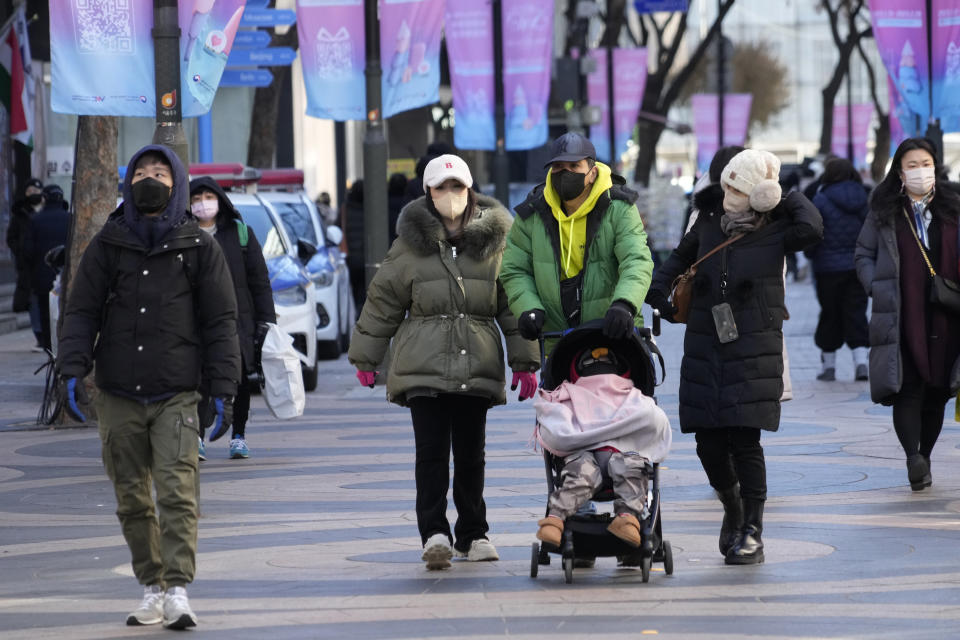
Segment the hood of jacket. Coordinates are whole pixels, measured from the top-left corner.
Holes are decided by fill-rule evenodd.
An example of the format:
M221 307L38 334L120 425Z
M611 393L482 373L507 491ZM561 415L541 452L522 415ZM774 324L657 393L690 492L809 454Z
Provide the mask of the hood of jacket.
M859 214L867 204L867 193L862 184L852 180L832 184L822 188L819 192L839 209L847 213L854 214Z
M545 198L545 191L546 183L542 182L533 188L522 203L515 207L516 214L522 219L526 219L535 212L540 211L550 212L550 207ZM639 193L626 186L626 180L622 176L611 173L610 178L612 185L608 190L608 194L611 200L618 200L633 204L639 199Z
M189 196L191 197L201 190L209 190L216 194L218 201L218 212L216 218L216 223L219 228L237 219L242 219L239 213L233 205L222 188L215 179L209 176L200 176L190 181L189 186ZM191 212L191 217L194 217Z
M152 144L143 147L132 156L128 164L122 188L123 201L122 206L124 221L126 225L138 238L145 247L150 248L166 237L170 230L179 226L189 217L188 208L189 197L188 192L187 173L178 156L168 147ZM136 163L143 154L153 151L163 155L172 168L173 184L171 195L164 211L155 216L146 216L137 210L133 203L132 190L132 180Z
M477 261L482 261L503 250L506 242L506 236L512 224L512 218L508 212L496 199L477 193L476 210L471 220L463 229L459 242L459 251ZM428 209L425 195L407 204L401 212L397 222L397 235L404 241L418 254L427 255L439 253L440 243L447 241L447 232L441 220Z

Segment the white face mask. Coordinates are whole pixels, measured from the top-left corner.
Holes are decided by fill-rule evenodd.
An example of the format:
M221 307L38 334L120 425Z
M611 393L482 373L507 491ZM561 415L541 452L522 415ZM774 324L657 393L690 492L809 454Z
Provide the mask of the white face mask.
M750 210L749 198L748 196L736 194L731 191L725 191L723 203L723 207L726 212L735 213L745 213Z
M455 220L462 216L468 203L468 190L465 189L458 194L452 191L447 191L441 194L433 194L432 198L437 211L445 218L451 220Z
M928 194L935 184L935 172L933 167L917 167L919 168L905 170L903 173L903 182L907 190L912 194L921 196Z
M216 217L219 207L219 201L204 199L191 204L191 210L194 216L200 220L204 221L208 221Z

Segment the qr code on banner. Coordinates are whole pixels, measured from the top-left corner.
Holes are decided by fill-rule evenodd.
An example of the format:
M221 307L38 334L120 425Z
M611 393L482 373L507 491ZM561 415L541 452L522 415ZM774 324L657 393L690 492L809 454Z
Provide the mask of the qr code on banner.
M74 0L72 4L74 11L74 27L80 53L133 55L135 51L134 20L134 0Z

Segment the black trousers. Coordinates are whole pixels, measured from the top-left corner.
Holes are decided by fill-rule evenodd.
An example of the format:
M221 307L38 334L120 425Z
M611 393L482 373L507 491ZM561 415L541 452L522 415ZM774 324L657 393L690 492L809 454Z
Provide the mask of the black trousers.
M814 339L817 347L826 352L836 351L846 343L850 348L869 347L868 322L866 314L868 299L855 271L849 271L816 273L816 293L821 309Z
M51 325L51 321L49 303L49 290L43 290L41 291L34 291L30 294L35 297L38 306L41 325L41 333L39 338L40 345L49 351L52 346L52 341L53 331Z
M415 473L416 483L416 512L419 531L423 544L432 535L440 533L455 540L455 547L461 551L468 551L472 541L486 536L488 529L485 503L483 499L485 456L485 423L489 400L481 397L440 393L437 397L414 397L409 400L416 445ZM453 499L457 514L453 537L446 516L451 447L454 461Z
M902 352L903 377L901 388L893 402L893 417L894 427L899 440L907 456L919 453L929 458L942 429L946 404L951 397L948 389L932 386L923 380L916 368L909 353Z
M697 453L711 486L718 491L727 490L739 481L741 494L743 499L766 500L767 495L766 474L764 454L760 442L761 430L757 428L741 427L708 428L696 432Z

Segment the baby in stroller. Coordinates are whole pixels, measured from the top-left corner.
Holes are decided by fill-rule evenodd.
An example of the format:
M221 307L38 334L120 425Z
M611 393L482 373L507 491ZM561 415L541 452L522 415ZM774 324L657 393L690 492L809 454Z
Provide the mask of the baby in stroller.
M565 522L603 486L605 476L609 478L615 498L613 506L615 516L607 528L610 533L633 547L641 546L641 521L647 518L648 466L663 460L670 449L672 437L667 416L654 400L635 387L626 358L618 355L608 346L586 347L572 358L568 377L552 390L540 389L534 404L538 418L534 436L544 449L563 460L560 486L549 495L547 516L538 521L537 539L556 547L561 545Z

